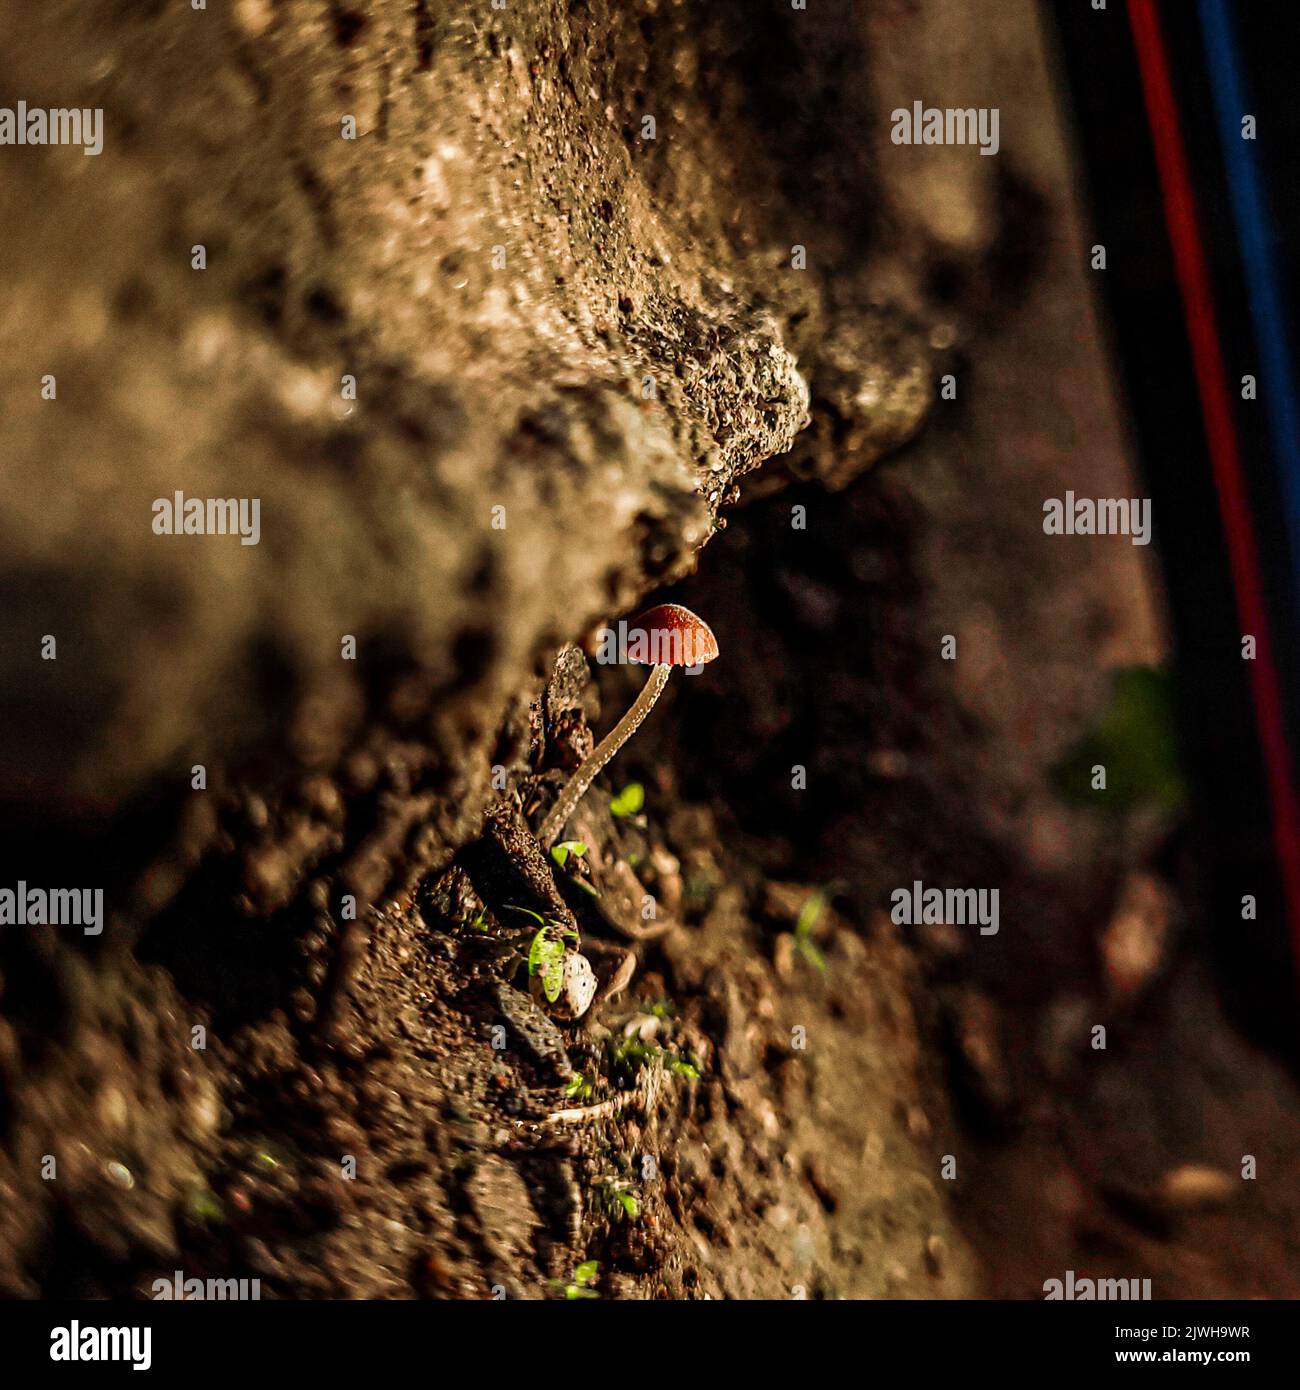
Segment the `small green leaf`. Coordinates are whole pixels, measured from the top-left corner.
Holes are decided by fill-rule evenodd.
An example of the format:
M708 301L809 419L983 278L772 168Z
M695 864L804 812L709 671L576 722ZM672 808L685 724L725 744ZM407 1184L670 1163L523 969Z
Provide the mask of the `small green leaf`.
M593 1094L593 1086L591 1081L584 1073L576 1073L567 1086L565 1092L566 1097L572 1099L587 1099Z
M587 845L583 842L575 840L558 842L551 849L551 854L556 863L562 868L565 864L570 854L580 858L587 853Z
M527 962L530 976L538 973L542 967L543 955L547 942L547 934L545 924L533 937L530 945Z
M634 782L629 784L614 796L610 804L611 814L619 818L626 818L637 814L643 808L645 801L645 791L642 784Z
M800 955L811 965L821 973L826 973L827 968L826 960L812 938L812 932L825 905L827 895L819 888L811 894L801 907L793 932L796 947Z
M544 927L546 923L544 918L536 912L518 905L507 904L507 909L522 913L532 918Z
M796 947L805 960L821 973L827 973L827 964L822 954L810 937L796 935Z
M818 919L825 904L825 895L820 889L813 892L801 907L795 927L795 936L799 939L808 939Z
M615 1193L615 1198L628 1218L634 1220L640 1216L640 1207L636 1198L631 1193L619 1191Z
M530 976L541 976L544 993L549 1002L557 1000L563 981L564 944L552 935L550 924L544 924L532 939L528 955L528 972Z
M1066 800L1120 816L1140 805L1153 805L1168 814L1178 813L1188 800L1188 787L1182 764L1173 675L1162 667L1129 667L1114 673L1109 699L1090 731L1072 748L1053 771L1057 790ZM1106 790L1093 790L1093 770L1099 765L1105 768L1108 780Z
M581 1287L592 1283L599 1273L600 1265L598 1261L590 1260L579 1264L574 1271L573 1282Z
M572 1283L566 1286L565 1295L566 1300L591 1299L599 1299L599 1294L594 1290L580 1286Z

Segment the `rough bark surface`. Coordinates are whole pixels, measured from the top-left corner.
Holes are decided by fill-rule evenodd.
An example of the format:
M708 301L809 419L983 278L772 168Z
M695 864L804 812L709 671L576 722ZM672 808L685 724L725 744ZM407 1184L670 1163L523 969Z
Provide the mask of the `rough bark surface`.
M553 753L561 714L580 743L595 705L581 661L544 710L540 684L562 645L693 567L745 475L767 461L841 485L914 431L927 405L928 353L875 260L862 24L850 14L803 27L739 4L579 3L347 5L253 0L208 8L98 0L0 13L4 86L30 101L105 108L104 154L53 148L6 162L0 383L6 434L0 538L5 596L1 777L14 863L28 881L104 883L110 924L96 942L48 928L6 933L0 1050L6 1143L0 1158L0 1284L7 1292L145 1293L153 1270L259 1274L275 1295L531 1292L567 1275L606 1213L592 1194L646 1150L662 1113L641 1100L633 1137L550 1136L516 1118L551 1104L536 1008L505 1053L489 1044L506 1006L477 985L504 972L413 906L479 836L494 765L509 770L511 801ZM637 1249L614 1258L644 1288L786 1288L790 1250L737 1274L697 1271L686 1212L647 1183ZM762 1071L724 1081L716 1070L661 1108L734 1146L737 1104L761 1161L781 1177L781 1149ZM176 493L261 499L261 544L153 534L151 506ZM701 1136L696 1176L670 1176L672 1191L719 1185L720 1159ZM800 1174L768 1200L827 1213ZM720 1019L740 1056L755 1044L737 1000ZM716 934L728 918L707 893L692 914ZM882 1112L907 1072L892 1042Z
M157 1277L260 1278L264 1297L778 1297L1039 1296L1049 1275L1155 1271L1158 1295L1276 1292L1296 1221L1261 1202L1209 1223L1167 1209L1168 1176L1254 1150L1260 1124L1282 1137L1261 1172L1295 1168L1300 1116L1281 1079L1224 1027L1194 947L1167 815L1065 804L1052 771L1098 716L1113 669L1163 658L1150 574L1137 549L1043 536L1041 498L1077 486L1120 497L1133 489L1078 248L1085 243L1033 6L924 5L662 0L234 0L199 11L161 0L52 0L0 8L0 88L31 103L103 106L106 150L7 149L1 186L0 809L10 884L104 887L106 932L0 927L0 1293L149 1297ZM592 667L581 648L594 626L669 596L705 614L722 649L700 680L679 679L577 808L571 831L587 848L558 866L533 834L557 787L627 707L644 674ZM889 921L890 891L914 879L1001 886L1004 930L988 940ZM577 1024L539 1007L525 962L540 917L581 938L602 993ZM1002 151L891 146L886 113L917 98L1002 108ZM261 540L153 534L152 505L176 494L261 499ZM633 779L645 787L639 812L611 799ZM1209 1106L1223 1152L1200 1153ZM1100 1019L1116 1042L1102 1055L1087 1040Z

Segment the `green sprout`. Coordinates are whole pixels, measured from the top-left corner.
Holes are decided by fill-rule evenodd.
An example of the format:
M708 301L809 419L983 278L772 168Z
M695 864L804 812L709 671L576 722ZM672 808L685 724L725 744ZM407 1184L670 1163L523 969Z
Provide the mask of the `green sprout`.
M697 1063L672 1054L664 1053L665 1064L670 1074L679 1076L689 1081L699 1081L701 1073Z
M600 1195L607 1208L618 1218L634 1221L640 1217L641 1205L636 1195L629 1189L629 1185L620 1181L608 1180L600 1184Z
M507 904L509 910L519 912L531 918L544 927L547 925L547 919L534 911L518 905L511 904Z
M592 1080L582 1073L576 1073L566 1087L565 1092L566 1098L582 1101L590 1099L594 1090L594 1085Z
M657 1045L643 1041L634 1036L622 1039L613 1045L611 1052L611 1062L613 1070L624 1072L629 1076L633 1076L644 1067L659 1057L661 1050Z
M565 951L565 938L576 940L576 933L561 927L557 924L543 920L543 924L532 939L528 955L528 974L541 977L543 991L548 1002L554 1003L558 998L563 986Z
M645 788L640 782L631 782L614 796L610 804L610 813L617 818L627 818L638 814L645 805Z
M629 1080L633 1079L640 1070L656 1062L660 1063L669 1074L693 1081L700 1079L700 1068L693 1058L687 1059L666 1050L657 1044L645 1041L634 1035L618 1040L610 1050L611 1071L622 1074Z
M577 840L569 840L556 843L550 850L551 856L560 867L564 867L570 854L580 858L586 855L588 847L585 843Z
M590 1287L598 1275L600 1267L599 1262L591 1260L579 1264L575 1269L571 1280L565 1287L565 1299L570 1301L580 1299L597 1299L600 1295Z
M577 859L587 855L588 846L583 842L575 840L559 842L551 847L550 854L558 866L563 867L571 855ZM568 877L568 882L592 896L599 898L599 892L588 880L576 875Z
M805 960L821 973L827 972L827 964L824 957L812 938L812 932L825 905L826 895L822 890L818 889L805 901L800 910L793 933L796 949Z

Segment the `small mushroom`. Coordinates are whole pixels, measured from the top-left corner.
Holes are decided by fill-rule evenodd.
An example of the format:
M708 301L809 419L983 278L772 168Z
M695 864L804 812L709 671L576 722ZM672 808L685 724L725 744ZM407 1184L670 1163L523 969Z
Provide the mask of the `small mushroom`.
M715 659L719 653L716 637L706 622L689 610L675 603L655 606L640 615L629 628L628 652L631 659L654 662L649 678L628 711L573 774L539 828L538 838L543 848L548 848L563 828L592 781L644 721L665 687L673 666L698 667Z

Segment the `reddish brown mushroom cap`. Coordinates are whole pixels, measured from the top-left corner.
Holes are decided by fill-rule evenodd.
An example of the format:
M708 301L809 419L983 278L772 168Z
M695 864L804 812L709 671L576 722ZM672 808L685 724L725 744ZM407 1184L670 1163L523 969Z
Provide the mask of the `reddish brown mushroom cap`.
M720 655L717 640L708 623L688 609L678 604L662 604L647 610L629 624L629 653L632 658L646 663L679 666L699 666L712 661ZM638 652L637 634L644 634L644 646Z

